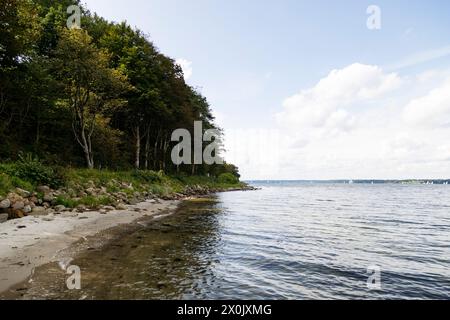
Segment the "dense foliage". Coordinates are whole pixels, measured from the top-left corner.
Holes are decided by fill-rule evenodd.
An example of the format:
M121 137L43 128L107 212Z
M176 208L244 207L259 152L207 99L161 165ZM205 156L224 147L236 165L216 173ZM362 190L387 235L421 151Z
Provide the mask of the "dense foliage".
M66 27L68 17L67 8L80 1L60 0L0 0L0 161L18 160L19 153L32 153L47 164L54 165L122 170L132 168L163 171L167 173L211 175L217 177L226 172L238 177L237 168L229 164L208 166L184 165L177 167L171 162L170 153L174 144L171 140L171 133L178 128L185 128L192 132L194 121L202 121L204 130L216 128L208 101L197 91L185 83L182 70L172 59L160 53L151 41L139 30L134 29L125 23L112 23L82 8L81 29ZM155 177L143 177L151 180Z

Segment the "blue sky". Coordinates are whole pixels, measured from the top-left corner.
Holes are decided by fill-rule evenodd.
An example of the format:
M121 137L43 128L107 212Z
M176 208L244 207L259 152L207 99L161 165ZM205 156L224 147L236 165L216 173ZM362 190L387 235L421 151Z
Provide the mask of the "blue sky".
M175 59L183 59L191 63L192 74L187 81L206 95L217 115L219 124L227 130L250 129L279 130L279 139L293 143L279 143L277 152L282 155L270 169L263 163L255 164L236 155L229 156L239 164L246 179L358 178L442 177L448 167L440 163L420 165L431 149L423 150L421 155L404 154L403 159L391 159L383 153L381 144L377 154L362 150L363 156L347 153L341 149L356 148L383 140L386 146L390 144L389 137L378 137L379 131L386 131L381 124L370 133L364 132L363 118L371 124L393 110L378 109L378 116L371 106L375 104L396 105L397 116L405 110L416 110L410 104L440 88L446 83L447 75L440 72L450 69L450 1L373 1L351 0L343 1L255 0L86 0L87 7L105 18L116 21L125 20L147 33L161 51ZM342 101L342 105L332 106L311 96L309 91L331 75L332 70L343 70L344 76L355 75L355 80L366 79L367 90L380 89L380 94ZM289 131L285 119L301 115L308 117L307 110L318 110L325 105L323 112L331 112L332 118L343 117L343 110L354 120L347 130L319 130L317 134L303 133L308 127L318 131L321 122L313 123L295 122ZM373 4L381 8L381 30L369 30L366 25L367 17L366 8ZM391 139L416 140L417 127L406 125L390 134ZM324 156L318 149L341 143L341 148L326 154L342 165L314 165ZM300 94L301 105L286 106L286 100ZM355 94L354 88L342 87L339 97ZM438 126L434 123L425 133L432 139ZM359 172L352 169L362 161L368 167ZM298 143L299 135L308 136L309 141ZM386 160L385 168L376 167L380 160ZM449 110L444 106L434 107L442 113ZM375 89L373 82L388 81ZM381 90L388 83L392 85L392 90ZM238 150L235 141L229 148ZM302 112L305 103L312 105ZM418 161L411 165L411 156ZM428 73L431 78L421 82ZM340 81L338 76L328 80ZM379 72L368 66L377 66ZM434 144L434 150L443 147ZM400 150L405 146L399 141Z

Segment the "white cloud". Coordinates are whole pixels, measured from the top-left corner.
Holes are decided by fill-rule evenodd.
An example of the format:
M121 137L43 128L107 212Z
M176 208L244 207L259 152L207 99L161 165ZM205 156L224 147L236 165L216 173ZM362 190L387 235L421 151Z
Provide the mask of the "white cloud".
M355 63L343 69L331 71L329 75L321 80L312 88L304 90L297 94L288 98L284 102L284 111L278 114L277 119L280 124L297 131L302 129L317 128L324 129L331 132L343 130L344 131L351 129L354 125L356 120L355 115L350 114L348 109L354 107L358 103L368 102L385 94L399 87L402 81L396 73L385 74L379 67L375 66L366 65Z
M403 76L387 72L377 66L353 64L344 68L332 71L312 87L303 89L283 101L281 110L276 116L277 124L263 134L258 131L237 134L235 139L227 139L228 157L240 167L245 179L397 179L416 178L421 179L450 178L450 70L428 70L416 75Z
M279 149L282 159L276 178L283 179L368 179L387 178L392 179L415 178L448 178L450 174L450 145L448 141L450 136L450 70L428 70L415 76L401 76L395 73L386 73L381 67L358 64L353 64L342 69L332 71L312 88L303 89L298 93L284 100L282 111L276 115L278 125L281 131ZM248 172L255 172L257 166L252 166ZM242 173L248 171L243 164ZM263 175L251 178L263 178L268 177Z
M405 121L413 125L444 126L450 126L450 78L440 86L432 90L426 95L412 100L405 108L403 117L404 116Z
M190 79L193 73L192 62L188 60L181 58L176 60L176 64L180 66L182 68L184 75L184 77L186 81Z

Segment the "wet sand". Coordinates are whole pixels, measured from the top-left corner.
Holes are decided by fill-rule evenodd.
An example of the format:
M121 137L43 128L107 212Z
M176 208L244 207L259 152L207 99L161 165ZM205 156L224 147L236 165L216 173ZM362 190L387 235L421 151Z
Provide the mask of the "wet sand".
M216 264L207 255L216 251L218 226L216 222L222 211L216 208L217 201L215 197L189 199L179 204L175 210L168 210L161 214L142 218L134 223L121 225L99 233L82 241L77 242L61 252L59 261L48 263L34 269L33 275L0 295L0 299L25 300L141 300L195 298L199 293L199 282ZM69 265L80 267L80 290L72 290L66 284L70 276L66 269Z
M117 211L111 211L106 214L94 211L81 213L75 213L69 212L54 216L30 217L9 221L0 225L0 292L2 296L11 288L29 279L35 269L45 264L57 262L61 268L65 268L77 253L90 248L92 245L99 247L108 242L114 235L108 230L122 226L130 226L134 224L139 224L141 219L151 218L156 219L172 214L178 206L180 201L149 200L134 206L128 206L127 210ZM95 238L95 243L89 240Z

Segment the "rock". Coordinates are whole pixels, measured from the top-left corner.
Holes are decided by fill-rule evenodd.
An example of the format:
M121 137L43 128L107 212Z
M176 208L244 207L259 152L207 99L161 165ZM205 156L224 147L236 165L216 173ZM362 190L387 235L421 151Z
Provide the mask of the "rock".
M8 199L6 199L0 202L0 209L6 209L10 207L11 205L11 201Z
M95 189L91 187L92 188L89 188L85 190L87 194L94 196L98 194L97 193Z
M15 203L14 203L12 207L15 210L22 210L25 206L24 202L23 201L19 201Z
M37 192L44 194L48 194L52 191L51 190L48 186L39 186L36 188Z
M0 213L0 223L3 223L7 221L9 217L10 216L6 213L2 213L1 215Z
M9 218L12 219L16 219L23 218L25 216L23 211L22 210L14 209L8 209L10 210L9 213Z
M92 187L95 187L95 183L91 180L89 180L86 185L88 188L90 187L94 188Z
M130 200L129 203L131 205L135 205L139 204L140 201L138 199L134 198Z
M78 205L76 209L77 209L78 212L85 212L87 210L86 206L82 205Z
M32 212L32 209L30 205L28 205L23 208L23 212L26 214L28 214Z
M38 199L36 196L33 196L29 198L29 200L30 202L35 204L38 203L39 200Z
M55 212L60 213L66 210L66 207L63 205L59 205L54 207Z
M55 196L54 198L53 194L45 194L43 198L44 202L46 202L50 203L55 200Z
M116 209L112 206L106 206L102 208L107 211L112 211Z
M119 203L115 205L116 209L119 210L126 210L127 208L123 203Z
M32 211L30 215L33 216L39 216L46 215L47 213L46 208L44 207L35 207Z
M109 212L108 211L104 209L100 209L99 212L100 214L105 215Z
M65 212L60 215L63 217L73 218L78 217L78 213L72 212Z
M19 195L24 198L27 198L31 196L31 193L30 192L20 188L16 188L15 192Z
M76 197L77 195L77 193L74 189L70 188L69 188L66 193L72 198Z

